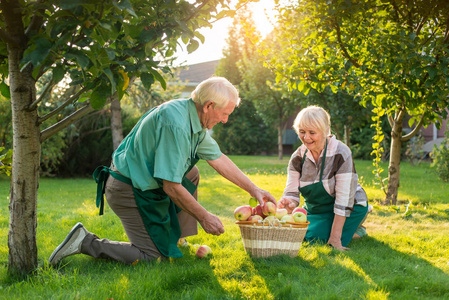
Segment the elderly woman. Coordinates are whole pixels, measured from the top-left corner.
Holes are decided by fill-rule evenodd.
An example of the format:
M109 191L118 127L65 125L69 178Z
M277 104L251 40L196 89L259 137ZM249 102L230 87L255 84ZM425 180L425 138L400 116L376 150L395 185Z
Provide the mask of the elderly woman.
M294 123L294 128L303 144L294 152L289 161L287 183L282 197L279 203L279 207L284 207L291 211L300 204L300 193L304 199L303 207L307 210L309 225L305 240L311 242L320 241L326 243L339 250L348 250L347 246L353 237L359 237L367 233L354 235L357 229L361 232L363 228L361 224L366 216L368 209L366 193L358 183L358 177L356 173L350 149L343 143L337 140L330 132L330 116L323 108L315 106L309 106L299 112Z

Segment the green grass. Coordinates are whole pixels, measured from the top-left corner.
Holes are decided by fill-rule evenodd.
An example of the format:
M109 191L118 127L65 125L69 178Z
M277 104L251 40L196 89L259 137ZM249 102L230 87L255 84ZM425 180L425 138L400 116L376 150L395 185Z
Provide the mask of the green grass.
M218 175L204 162L199 163L201 178L199 192L200 203L210 211L220 216L225 225L226 233L218 237L208 235L201 229L198 235L187 239L192 246L182 249L185 257L168 261L145 263L130 266L110 261L95 259L82 255L65 258L60 268L50 268L45 261L74 224L79 221L101 238L123 241L127 240L119 220L107 206L104 216L99 216L95 203L96 187L92 179L40 179L37 236L39 266L34 275L22 281L7 276L8 249L7 244L8 225L9 179L0 178L0 299L291 299L449 299L449 208L448 185L440 181L427 164L412 166L406 163L401 164L401 183L398 209L379 205L384 194L373 185L370 161L356 161L356 169L375 209L366 222L369 237L349 243L351 250L347 252L337 252L323 245L303 244L296 258L280 256L267 259L251 258L244 250L238 227L234 223L232 213L235 207L248 203L249 196ZM270 191L277 199L281 196L286 179L287 158L281 161L274 157L231 156L238 166L259 186ZM199 260L194 255L194 244L208 244L214 252L212 258ZM410 215L404 215L408 202Z

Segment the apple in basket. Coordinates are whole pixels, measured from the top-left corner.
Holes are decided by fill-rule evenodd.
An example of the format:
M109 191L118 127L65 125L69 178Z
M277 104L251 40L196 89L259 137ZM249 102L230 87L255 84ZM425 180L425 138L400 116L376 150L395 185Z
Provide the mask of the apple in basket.
M250 205L245 205L243 206L237 207L234 212L234 217L235 215L236 220L242 221L246 221L252 214L252 209Z
M262 211L265 216L274 216L276 213L276 209L277 209L275 204L271 202L265 202L262 207Z
M283 216L281 220L282 221L284 221L290 223L295 223L295 221L292 215L290 214L286 214L288 215Z
M297 212L293 214L294 221L297 223L303 223L307 222L307 215L300 211L297 211Z
M254 215L250 216L247 220L248 221L258 222L260 219L260 221L264 219L259 215Z
M278 218L276 216L272 215L268 216L263 220L268 220L269 225L270 224L274 224L277 219L278 221Z
M297 207L292 211L292 215L297 212L300 211L298 212L303 212L306 216L307 214L306 208L305 210L303 207L302 207Z
M212 254L212 251L210 247L206 245L202 245L197 249L196 254L196 256L199 258L203 258L208 256Z
M289 214L288 213L287 209L283 208L278 208L276 211L275 215L280 221L285 215Z
M265 218L265 215L263 214L262 207L260 204L257 204L257 206L252 208L253 212L252 210L252 215L258 215L262 217L263 218Z

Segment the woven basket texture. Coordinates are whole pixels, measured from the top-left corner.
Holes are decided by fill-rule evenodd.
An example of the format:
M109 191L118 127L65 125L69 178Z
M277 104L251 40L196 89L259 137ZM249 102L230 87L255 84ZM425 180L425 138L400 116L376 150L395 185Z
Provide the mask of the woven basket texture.
M266 257L283 254L289 255L291 257L296 257L306 234L308 223L301 225L297 225L285 224L281 226L279 225L273 225L242 222L236 222L239 226L245 250L253 257Z

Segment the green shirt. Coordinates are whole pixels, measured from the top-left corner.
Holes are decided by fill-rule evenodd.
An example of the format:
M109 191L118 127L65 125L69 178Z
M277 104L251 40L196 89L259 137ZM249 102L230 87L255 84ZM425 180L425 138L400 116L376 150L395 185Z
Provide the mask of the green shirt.
M113 162L120 173L131 179L133 186L144 191L162 187L162 179L180 184L184 175L191 163L191 157L197 156L201 159L208 160L218 159L222 154L217 143L201 125L195 105L192 99L174 100L165 103L151 110L144 115L121 143L113 155Z

